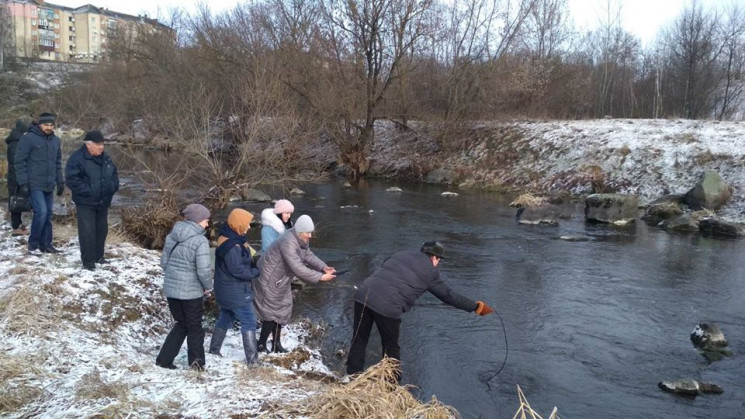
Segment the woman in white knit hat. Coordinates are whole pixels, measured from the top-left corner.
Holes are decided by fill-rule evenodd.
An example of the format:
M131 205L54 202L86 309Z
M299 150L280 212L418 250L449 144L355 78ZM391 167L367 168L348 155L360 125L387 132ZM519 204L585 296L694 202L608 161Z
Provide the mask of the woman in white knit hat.
M336 270L331 267L314 255L309 246L309 242L314 230L313 220L307 215L302 215L297 220L293 228L288 230L277 238L269 247L263 250L263 254L259 262L261 274L258 280L253 280L254 294L254 305L262 323L258 347L259 352L267 350L266 344L269 334L273 335L272 352L287 352L282 346L280 340L282 326L288 323L292 315L293 299L291 289L291 282L294 276L310 284L334 280Z
M293 204L289 200L281 199L276 201L273 208L267 208L262 211L261 215L262 233L261 231L262 241L262 251L264 251L283 233L287 230L291 229L293 225L291 218L294 208Z

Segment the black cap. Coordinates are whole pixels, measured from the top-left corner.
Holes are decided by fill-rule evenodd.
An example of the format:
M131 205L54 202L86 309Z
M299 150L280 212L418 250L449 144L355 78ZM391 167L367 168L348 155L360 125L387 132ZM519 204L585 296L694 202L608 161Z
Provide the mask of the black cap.
M84 141L90 141L96 143L103 143L105 139L101 132L97 130L92 130L94 131L88 131L84 137Z
M38 120L38 124L44 124L46 123L55 124L56 118L54 114L45 112L40 114Z
M423 243L421 251L429 255L436 256L439 258L444 259L445 257L444 252L444 248L439 242L435 241L430 241Z

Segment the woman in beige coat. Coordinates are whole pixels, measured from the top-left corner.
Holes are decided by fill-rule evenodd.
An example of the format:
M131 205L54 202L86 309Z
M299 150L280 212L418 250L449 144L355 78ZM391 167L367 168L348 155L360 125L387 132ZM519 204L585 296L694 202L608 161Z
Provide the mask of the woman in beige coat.
M268 352L266 346L268 337L271 331L273 338L272 352L287 352L280 344L281 327L290 321L292 312L293 300L291 289L291 283L294 276L308 283L314 284L320 281L330 281L335 278L335 268L327 266L324 262L314 255L309 246L309 241L314 230L313 220L307 215L302 215L297 220L293 228L283 233L265 250L259 262L261 274L259 279L253 281L254 293L254 305L262 324L258 346L258 350Z

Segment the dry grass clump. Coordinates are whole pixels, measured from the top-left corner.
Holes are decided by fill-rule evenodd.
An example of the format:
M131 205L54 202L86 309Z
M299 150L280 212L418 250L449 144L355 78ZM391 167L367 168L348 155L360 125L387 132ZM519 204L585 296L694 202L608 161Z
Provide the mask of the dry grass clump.
M400 368L397 361L385 356L380 362L355 378L347 385L338 384L330 386L324 393L307 398L295 405L264 415L269 417L307 416L313 418L416 418L432 419L447 418L459 418L460 416L454 408L444 405L434 397L426 404L419 402L409 391L407 387L398 385L395 377L399 374Z
M77 398L86 399L102 399L107 398L119 400L126 400L129 393L129 387L122 383L111 383L104 380L97 369L95 369L82 377L77 384L75 390L75 394Z
M518 384L517 388L520 404L519 408L513 417L513 419L543 419L539 414L532 409L528 402L519 385ZM558 410L555 406L550 415L547 419L560 419L558 415Z
M153 249L162 250L164 244L165 238L170 231L176 221L180 219L178 208L165 207L161 205L151 203L144 206L127 208L124 208L121 213L124 232L142 246L148 249Z
M7 176L8 170L8 164L7 160L3 160L5 159L1 160L0 161L0 178L4 178Z
M35 365L41 365L44 361L44 355L38 353L34 355L18 356L10 355L4 352L0 352L0 363L3 367L0 370L0 413L14 411L40 398L44 393L43 389L28 385L22 382L24 378L28 377L35 378L44 373Z
M282 356L269 358L265 361L267 362L284 368L290 370L296 369L305 362L311 359L311 354L306 350L302 348L296 348L296 349Z
M35 286L23 286L10 291L0 302L0 328L11 333L24 333L32 335L43 336L45 332L57 326L55 314L59 312L60 304L58 300L52 298L44 292L39 292Z
M529 193L525 193L520 195L508 205L512 207L518 207L516 208L536 206L544 204L549 200L545 197L536 197Z
M108 245L117 244L131 243L132 240L129 235L121 225L116 225L109 228L106 241Z
M694 220L699 221L705 218L709 218L717 216L715 215L717 214L713 211L708 209L703 209L701 210L695 211L691 213L691 216Z

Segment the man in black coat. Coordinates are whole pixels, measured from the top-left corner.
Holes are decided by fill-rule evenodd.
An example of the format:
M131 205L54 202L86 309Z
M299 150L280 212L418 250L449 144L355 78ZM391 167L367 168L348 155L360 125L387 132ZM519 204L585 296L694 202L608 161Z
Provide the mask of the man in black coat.
M84 144L69 157L65 167L66 182L72 193L72 198L76 206L77 220L81 257L84 269L95 270L95 263L103 264L107 262L104 257L104 250L108 229L108 210L111 204L113 196L119 189L119 182L117 169L110 157L104 151L104 137L100 131L90 131L85 134Z
M61 140L54 134L55 116L50 113L42 113L39 117L37 123L32 125L27 133L22 136L19 142L15 157L14 164L19 190L19 194L30 197L33 213L30 235L28 241L28 249L30 254L49 253L61 253L52 246L52 225L51 220L54 200L53 193L56 187L56 195L61 196L64 190L64 180L62 175Z
M22 120L17 120L15 126L6 139L7 162L8 166L7 171L7 184L9 197L18 193L18 185L15 168L14 164L19 141L28 129L28 125ZM12 236L19 236L28 234L28 230L22 223L22 213L9 211L11 215Z
M425 242L420 249L403 251L394 254L384 261L383 265L364 281L355 294L355 302L352 341L347 363L347 375L355 374L364 371L365 352L372 328L373 323L377 326L381 339L384 354L391 358L400 360L400 347L398 343L401 321L400 316L411 309L418 297L428 291L445 303L468 312L475 312L482 316L492 313L492 309L481 301L474 301L453 291L440 277L437 267L445 252L443 246L436 241Z

